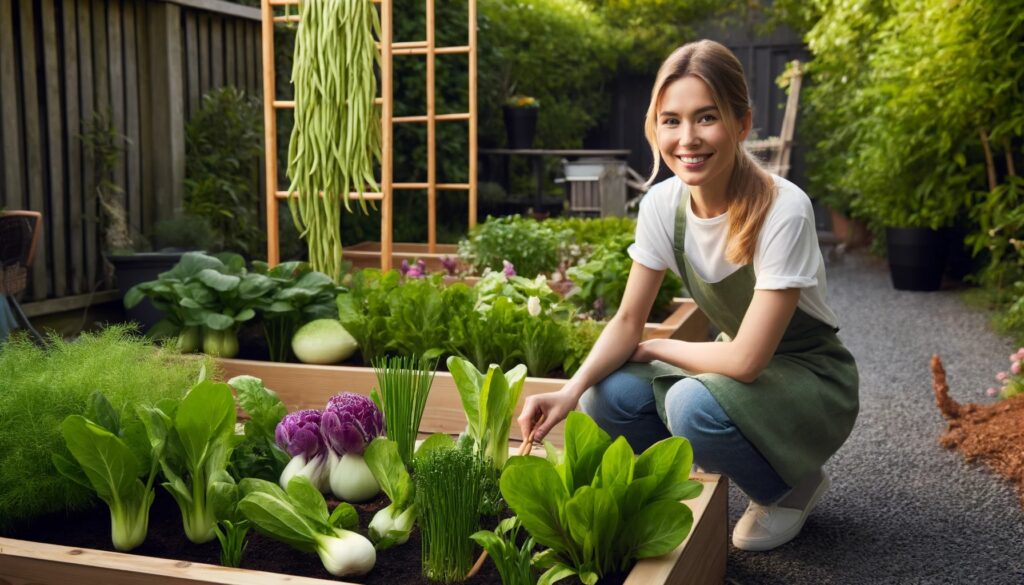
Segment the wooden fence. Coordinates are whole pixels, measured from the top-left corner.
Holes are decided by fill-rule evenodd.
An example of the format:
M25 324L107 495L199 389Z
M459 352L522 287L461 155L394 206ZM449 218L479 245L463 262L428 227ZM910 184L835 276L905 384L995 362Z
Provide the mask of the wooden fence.
M124 154L117 166L114 180L121 189L131 231L147 233L156 221L172 216L183 204L185 166L185 123L199 108L203 93L229 84L255 95L261 94L260 10L217 0L0 0L0 207L41 211L44 215L44 229L25 300L83 297L109 284L102 258L92 163L79 138L94 112L108 112L113 128L127 138Z

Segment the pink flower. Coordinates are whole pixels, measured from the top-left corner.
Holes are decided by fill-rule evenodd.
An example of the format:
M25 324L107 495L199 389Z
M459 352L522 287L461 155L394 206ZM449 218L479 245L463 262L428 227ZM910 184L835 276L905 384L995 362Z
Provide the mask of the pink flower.
M996 380L998 381L1002 381L1007 380L1008 376L1007 372L998 372L996 375Z
M401 263L400 269L400 273L404 276L409 272L410 268L410 267L409 263L407 259L403 259Z
M1020 374L1021 370L1021 361L1017 361L1012 364L1011 368L1011 372L1014 374Z
M986 390L986 394L991 397L992 397L996 396L999 392L996 388L992 387L991 387Z
M509 277L516 276L516 271L515 273L514 265L510 262L506 260L503 260L503 271L505 276Z
M458 263L456 259L452 257L448 256L443 256L441 259L441 263L449 275L456 275L457 273Z

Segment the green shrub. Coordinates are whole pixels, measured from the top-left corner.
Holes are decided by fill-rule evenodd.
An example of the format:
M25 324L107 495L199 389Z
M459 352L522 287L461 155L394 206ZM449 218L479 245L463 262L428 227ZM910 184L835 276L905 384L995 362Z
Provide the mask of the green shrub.
M500 218L490 217L483 223L477 225L470 233L467 240L460 242L459 252L462 260L471 266L476 273L483 273L487 268L497 272L503 269L503 261L511 262L518 275L531 278L539 274L549 274L558 269L560 258L560 249L571 242L572 233L566 230L555 231L545 223L514 215Z
M59 427L66 416L85 413L89 396L95 391L101 391L119 412L123 421L136 416L135 405L156 403L159 399L183 396L196 380L203 365L211 374L214 362L181 355L155 346L126 325L116 325L95 334L84 334L72 343L52 335L47 349L38 348L24 336L15 336L0 348L0 506L0 528L5 530L17 522L56 511L83 507L92 501L89 492L58 473L50 460L53 453L67 453Z
M211 91L203 97L202 107L186 125L186 149L185 210L188 214L205 218L210 222L218 246L253 258L264 257L265 234L260 215L262 196L258 189L259 160L263 153L262 124L262 111L259 99L230 86Z

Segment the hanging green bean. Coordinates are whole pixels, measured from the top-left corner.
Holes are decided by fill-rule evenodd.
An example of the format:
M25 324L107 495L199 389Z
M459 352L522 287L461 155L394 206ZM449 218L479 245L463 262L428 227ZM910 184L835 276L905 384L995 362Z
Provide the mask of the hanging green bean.
M297 229L308 244L310 265L315 269L340 280L342 252L340 225L341 202L351 212L348 193L358 191L362 212L368 213L362 193L379 189L374 172L381 159L381 113L374 103L377 93L375 67L380 64L375 42L380 33L379 15L371 0L305 0L299 3L300 22L296 36L292 74L295 99L295 114L288 155L289 207Z

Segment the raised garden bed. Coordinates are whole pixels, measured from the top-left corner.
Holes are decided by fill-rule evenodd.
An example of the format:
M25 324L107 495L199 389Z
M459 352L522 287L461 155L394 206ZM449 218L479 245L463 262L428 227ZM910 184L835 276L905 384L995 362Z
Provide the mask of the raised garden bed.
M203 583L225 585L257 585L285 582L306 585L350 582L326 578L295 576L256 570L235 569L188 560L178 560L6 538L0 538L0 584L77 585L113 585L143 583L158 585L193 585ZM683 502L693 510L694 522L690 535L672 553L638 562L623 582L627 585L705 585L723 582L727 553L727 481L718 475L694 474L693 478L704 483L704 490L698 498ZM257 558L256 566L266 566L266 562L278 560L287 565L289 559L277 557L301 555L308 559L310 567L322 570L316 557L283 549L281 554L258 543L247 554ZM484 572L469 583L500 583L493 571L487 580ZM169 517L180 523L180 514L171 502ZM207 553L212 562L217 556L216 543ZM106 510L101 510L100 520L108 519Z
M425 243L392 243L392 257L394 266L400 265L403 260L407 260L410 264L422 258L430 272L443 271L442 258L447 257L458 258L458 246L454 244L436 244L434 253L429 251L429 245ZM344 258L352 262L353 268L381 268L381 242L361 242L360 243L348 246L344 250Z

